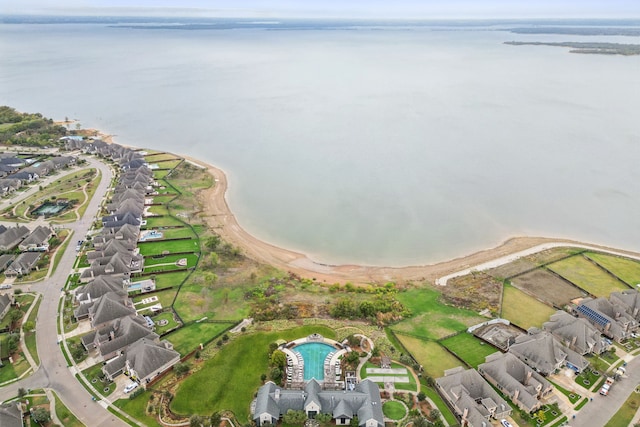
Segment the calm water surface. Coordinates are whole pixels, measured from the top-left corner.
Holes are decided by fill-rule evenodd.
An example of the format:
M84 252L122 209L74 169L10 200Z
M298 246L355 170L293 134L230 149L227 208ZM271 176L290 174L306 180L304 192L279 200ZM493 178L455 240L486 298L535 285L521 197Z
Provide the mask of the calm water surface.
M230 180L229 202L243 228L264 240L310 254L316 261L400 265L439 261L489 247L515 234L566 237L640 251L640 120L640 58L569 54L565 48L502 45L503 40L571 41L594 40L575 36L519 35L482 29L437 32L430 28L268 31L259 29L186 31L113 28L103 25L0 25L0 102L25 111L39 111L60 120L67 116L114 134L120 143L188 154L226 169ZM640 42L637 38L623 38L626 43Z

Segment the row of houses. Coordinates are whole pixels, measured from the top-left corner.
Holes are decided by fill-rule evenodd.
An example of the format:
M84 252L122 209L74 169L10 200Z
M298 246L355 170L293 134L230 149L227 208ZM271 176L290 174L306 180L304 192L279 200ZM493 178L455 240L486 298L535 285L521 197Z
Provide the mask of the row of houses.
M619 292L612 292L609 298L585 298L570 307L570 312L560 310L555 313L542 325L542 329L532 328L509 345L507 353L495 353L487 357L485 363L479 365L477 370L465 370L461 367L445 372L445 376L436 380L437 389L462 420L462 425L475 426L485 426L490 418L498 419L506 417L511 411L508 405L490 385L498 389L523 411L534 412L540 408L544 399L551 395L554 387L544 378L566 366L579 374L590 365L584 356L590 354L598 355L610 348L611 340L621 341L627 338L638 329L640 318L640 293L632 288Z
M152 330L153 322L137 313L132 301L128 297L128 287L131 275L143 270L144 258L138 253L137 242L140 230L142 211L129 209L144 206L146 195L153 191L153 173L144 165L134 169L128 169L120 175L112 197L106 208L111 213L103 218L103 227L99 235L92 239L94 250L87 253L87 260L90 266L81 273L80 281L86 283L75 290L75 300L78 305L74 312L77 321L89 321L92 331L80 339L87 351L94 351L105 362L102 369L106 376L112 380L123 372L144 386L161 373L170 368L181 359L168 341L161 341L159 336ZM121 213L133 221L122 221L113 217Z
M60 140L64 142L64 150L73 151L79 150L87 154L92 154L109 159L119 164L123 170L135 170L147 165L143 155L133 149L114 143L110 143L100 140L85 140L74 137L64 137Z
M30 159L22 159L8 153L0 153L0 196L4 196L17 190L54 172L63 168L68 167L76 163L77 159L72 156L62 156L52 157L47 160L36 162Z
M41 253L49 251L49 242L51 237L55 235L54 230L47 226L37 226L33 231L22 225L8 228L0 224L0 251L11 251L17 247L22 253L18 255L8 254L0 255L0 271L4 271L5 276L10 277L17 277L29 274L36 266L41 257Z

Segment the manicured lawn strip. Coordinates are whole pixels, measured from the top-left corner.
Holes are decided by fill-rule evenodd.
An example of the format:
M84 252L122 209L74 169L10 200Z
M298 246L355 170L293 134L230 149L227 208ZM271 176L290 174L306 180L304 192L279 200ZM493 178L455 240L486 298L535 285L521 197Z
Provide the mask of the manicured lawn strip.
M81 218L84 214L88 208L89 202L93 197L102 179L102 175L100 171L98 171L96 176L91 183L86 186L87 199L78 209L78 213Z
M176 226L184 226L185 224L176 218L169 216L163 217L151 217L145 218L147 224L141 228L145 229L152 229L161 227Z
M181 159L177 159L179 160L165 161L158 163L159 166L164 169L173 169L179 165L182 161Z
M527 329L533 326L537 327L541 327L543 323L548 321L550 316L557 311L553 308L546 305L516 288L510 285L505 285L503 293L502 312L501 317L509 320L522 328Z
M200 248L199 247L198 240L194 239L186 239L184 240L173 240L157 242L143 243L139 243L140 254L146 257L156 255L160 255L167 251L170 253L195 252L199 252Z
M599 264L631 286L634 286L640 283L640 262L629 259L606 254L589 252L585 254L586 256Z
M55 398L55 408L56 414L65 427L84 427L85 425L79 421L76 417L64 404L53 390L52 392Z
M606 427L626 427L630 426L633 418L640 405L640 394L632 392L631 394L621 407L605 426Z
M176 331L164 337L174 345L174 349L180 353L183 356L196 349L200 343L205 343L228 328L233 323L213 323L202 322L198 323L194 323L183 327Z
M401 342L423 367L426 373L433 378L437 378L443 376L445 370L463 365L462 362L448 352L436 342L424 340L399 334L397 335Z
M24 334L25 338L25 342L27 349L38 366L40 364L40 360L37 352L36 335L36 331L26 331L25 329ZM26 321L35 323L39 306L42 300L41 298L38 298L29 316Z
M154 296L158 298L157 302L146 304L141 304L135 305L136 310L139 310L145 307L149 307L159 303L164 307L170 307L172 303L175 296L176 291L172 290L167 290L160 292L156 292L152 294L141 294L133 297L134 304L140 302L144 299Z
M58 232L58 237L62 239L64 235L65 241L60 245L56 251L53 261L53 266L51 274L53 274L56 270L61 258L70 242L74 231L68 230L62 230Z
M113 404L134 418L142 422L149 427L162 427L162 425L158 423L155 417L148 415L146 408L152 392L146 391L133 399L120 399L114 402ZM129 421L121 417L127 423L131 424ZM111 411L117 415L119 415L115 411Z
M470 326L487 320L472 311L449 306L439 302L440 292L431 288L421 288L398 293L397 298L415 315L394 325L392 329L396 332L436 340L457 332L466 330Z
M17 375L13 364L8 363L4 363L4 366L0 367L0 384L14 379L17 378Z
M153 205L148 208L148 212L151 214L156 215L169 215L169 211L166 205Z
M181 267L174 265L176 264L171 264L169 265L160 265L145 267L144 272L146 274L151 274L165 272L169 272L184 271L188 269L185 267Z
M3 367L0 368L0 383L7 381L13 380L19 377L30 368L29 364L22 353L17 354L19 355L14 355L14 363L12 364L5 362Z
M256 391L261 385L260 375L268 372L268 350L269 344L279 339L290 340L307 336L313 333L318 333L328 338L335 339L335 331L329 328L320 326L305 326L289 330L270 332L260 332L247 335L239 336L225 345L217 355L205 362L203 367L184 381L179 387L171 404L172 410L179 414L196 414L209 415L215 411L226 409L232 411L241 423L247 423L249 416L249 405ZM233 386L233 393L228 392Z
M625 284L614 278L605 271L581 256L575 256L549 265L548 268L588 292L598 297L608 297L611 292L629 289Z
M407 413L406 409L400 402L394 401L388 401L383 404L383 414L388 418L395 420L399 420L403 418Z
M95 389L99 391L103 396L108 396L115 391L116 387L116 383L107 380L102 382L101 379L105 378L103 373L101 369L103 365L99 363L82 371L82 373L85 377L92 385ZM108 392L104 390L108 388Z
M485 343L469 333L465 332L446 339L441 341L439 343L454 353L472 367L477 368L478 365L485 362L485 357L498 351L490 345Z
M572 392L562 387L556 383L549 380L549 381L554 387L568 398L572 404L574 404L580 400L582 396L578 393L576 392Z
M170 171L171 170L154 170L153 175L155 179L159 180L165 178Z
M449 408L447 404L443 400L437 391L430 387L423 385L422 384L421 389L435 404L437 408L450 426L454 426L458 424L458 420Z
M566 416L564 416L560 418L560 419L550 426L551 427L559 427L565 425L568 419Z
M575 378L575 382L581 386L589 390L592 389L599 380L602 379L602 375L595 375L590 369L586 369ZM587 380L588 384L584 382Z
M144 263L145 267L150 266L161 264L175 264L178 260L186 258L187 259L187 263L186 267L193 267L196 263L199 256L187 254L185 255L163 255L150 257L146 257Z
M152 153L154 154L149 154L144 156L146 162L151 164L152 163L162 162L162 166L161 167L165 169L164 164L168 163L167 160L181 160L177 156L171 153Z
M174 199L177 195L178 194L166 194L164 195L158 195L152 196L153 200L153 203L158 203L162 204L167 203Z

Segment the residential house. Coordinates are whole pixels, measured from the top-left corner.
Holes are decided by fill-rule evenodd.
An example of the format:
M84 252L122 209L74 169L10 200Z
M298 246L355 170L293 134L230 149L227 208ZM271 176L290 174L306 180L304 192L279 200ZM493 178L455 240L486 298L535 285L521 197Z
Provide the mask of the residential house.
M144 387L155 378L175 365L180 359L180 354L174 350L172 346L169 342L165 341L158 342L147 338L142 338L130 346L124 353L112 359L101 368L110 381L122 373L127 373L129 377L137 381Z
M0 322L8 312L15 301L14 298L13 294L12 294L2 293L4 294L0 294Z
M74 315L78 321L89 318L92 328L100 328L118 319L132 315L136 315L136 311L130 299L124 298L120 294L110 292L89 303L79 305L74 311Z
M564 311L560 310L551 316L549 321L543 324L542 329L549 332L559 341L564 345L582 355L591 354L600 354L605 351L608 347L599 330L598 330L584 318L578 318Z
M24 427L23 418L23 411L21 403L18 401L13 401L0 404L0 426L5 427Z
M517 337L515 343L511 344L508 351L517 357L537 372L544 376L547 376L558 371L563 367L568 367L578 372L582 372L590 363L580 354L564 346L548 332L539 330L532 328L527 335L521 335Z
M22 183L24 185L28 184L37 180L39 176L36 172L31 172L23 170L22 170L11 175L11 178L15 179L19 179Z
M67 167L76 163L76 158L71 156L60 156L56 157L52 157L50 160L54 165L54 169L56 170L61 169Z
M142 224L142 220L141 216L137 216L134 214L128 212L124 214L119 214L106 216L102 218L103 227L108 228L118 228L126 224L140 227Z
M54 166L56 166L51 160L47 160L42 162L41 162L36 166L32 166L35 168L39 171L38 174L41 178L48 175L55 171L56 167Z
M49 250L49 238L53 235L53 231L50 227L46 226L38 226L17 246L22 251L26 251L45 252Z
M8 178L0 179L0 195L4 196L14 192L20 188L22 184L20 180L16 179Z
M3 272L15 259L15 255L9 254L2 254L4 255L0 255L0 272Z
M82 337L82 343L88 351L97 348L104 361L114 357L119 353L123 352L140 339L145 338L154 341L158 340L159 336L152 331L149 327L146 320L141 316L132 315L117 319L101 328L97 329Z
M28 228L22 225L14 227L10 227L4 232L0 235L0 251L6 251L10 250L14 248L25 238L31 233Z
M627 338L638 329L638 323L632 315L628 314L625 310L625 306L610 301L604 298L585 298L578 306L573 309L574 313L590 322L594 327L600 331L606 336L618 342Z
M146 161L142 158L137 158L139 159L134 159L130 161L123 163L121 166L123 170L130 170L137 169L142 167L146 167L147 165Z
M635 289L629 289L619 292L612 292L609 298L610 302L616 306L621 307L625 310L625 312L636 320L636 322L640 322L640 293Z
M106 276L99 276L85 285L79 287L74 291L75 299L78 303L83 304L91 303L92 302L106 294L111 292L116 294L124 299L128 294L124 287L126 285L120 277Z
M345 390L337 391L323 390L317 380L313 379L305 385L304 390L282 389L270 381L258 389L253 419L258 427L265 425L276 425L279 419L290 409L300 411L305 411L309 418L313 418L320 413L327 413L332 415L336 425L349 425L352 419L357 418L359 427L381 427L385 426L379 389L377 385L366 378L356 385L354 390Z
M505 354L497 352L486 357L486 362L479 365L477 369L480 374L521 409L530 413L538 410L543 404L542 400L550 396L553 392L553 385L510 352Z
M5 271L5 277L16 277L23 276L28 274L36 268L36 265L42 254L35 252L24 252L17 256L16 258L9 266Z
M436 388L441 395L453 410L457 417L461 419L461 426L478 427L484 427L491 425L490 418L498 420L509 416L512 410L509 405L475 369L464 370L461 366L444 372L446 376L436 379Z
M135 248L131 248L126 242L119 240L113 239L108 241L103 245L99 248L93 251L87 252L87 261L91 264L98 259L107 257L111 257L119 253L125 255L132 255Z

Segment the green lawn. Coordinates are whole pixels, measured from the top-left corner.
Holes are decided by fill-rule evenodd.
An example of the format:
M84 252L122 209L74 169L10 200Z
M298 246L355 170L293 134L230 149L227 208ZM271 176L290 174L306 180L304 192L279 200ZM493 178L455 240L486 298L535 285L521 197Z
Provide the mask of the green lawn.
M433 388L427 386L423 384L421 387L421 391L422 391L436 404L437 408L441 413L447 422L450 426L454 426L458 424L457 419L437 391Z
M40 364L40 360L37 351L36 339L36 335L35 331L26 331L25 329L24 333L26 346L29 353L32 357L38 366ZM42 299L38 298L27 320L27 322L33 322L35 326L35 320L37 316L38 310Z
M55 392L53 392L55 399L55 408L57 416L63 424L64 427L84 427L85 425L78 420L75 416L62 402L58 396Z
M167 311L151 317L154 322L156 322L155 331L158 335L160 335L169 330L180 324L174 319L174 315L172 311ZM167 320L169 323L165 326L160 326L156 324L161 320Z
M415 335L429 339L436 340L456 332L463 331L473 325L487 320L472 311L461 309L443 304L438 301L440 293L432 288L421 288L398 293L397 297L412 313L411 317L396 324L392 328L395 332Z
M169 216L163 217L153 217L145 218L147 224L142 228L147 229L157 229L158 227L179 226L184 226L185 224L181 221L176 218Z
M181 328L180 329L169 334L165 338L174 345L174 349L182 355L184 355L196 349L199 344L206 342L228 328L232 324L220 323L210 323L202 322L200 323L194 323Z
M14 363L12 364L7 361L5 362L3 367L0 367L0 383L18 378L18 377L24 373L30 368L29 364L22 353L14 354Z
M108 396L115 391L116 387L116 383L108 380L104 375L101 369L103 365L101 362L95 365L82 371L82 373L86 378L90 382L94 388L104 396Z
M624 283L614 278L605 271L581 256L576 256L551 264L547 268L555 272L586 291L598 297L608 297L611 292L629 289Z
M400 420L406 416L407 412L404 405L399 402L395 401L388 401L383 404L382 410L385 417L394 420Z
M589 390L593 389L598 382L602 377L602 375L598 373L598 375L594 374L591 368L585 370L575 378L575 382L581 386Z
M153 202L156 203L160 203L164 204L169 202L177 196L177 194L161 194L163 195L159 195L153 196Z
M503 294L502 309L501 317L509 320L524 329L527 329L533 326L537 327L541 327L543 323L548 321L550 317L556 310L552 307L546 305L534 298L514 287L510 285L505 285Z
M464 364L454 356L447 352L442 346L435 342L398 334L399 340L423 367L425 372L431 377L436 378L443 376L445 370Z
M162 230L163 235L162 239L155 240L149 240L150 242L157 241L161 241L164 239L175 239L188 237L189 238L196 238L196 235L192 232L190 228L185 226L181 228L175 228Z
M185 278L189 275L189 271L182 271L178 272L163 274L159 274L155 275L156 289L163 289L180 285ZM136 281L140 279L149 278L148 275L140 278L135 278L131 281Z
M248 422L249 414L249 405L255 393L261 384L260 375L268 372L268 350L269 344L279 339L291 340L317 333L331 339L335 339L335 330L326 327L316 326L306 326L283 331L263 332L240 336L225 345L217 355L205 362L203 367L196 373L187 378L179 387L171 404L172 410L179 414L195 414L210 415L212 412L225 409L233 412L242 424ZM233 393L228 392L232 387Z
M162 427L162 425L158 423L155 417L148 414L147 411L147 404L152 396L152 392L146 391L132 399L119 399L113 404L134 418L142 422L149 427ZM156 398L154 402L159 402Z
M454 353L468 364L476 369L478 365L485 362L485 357L498 351L495 348L477 338L472 334L465 332L443 340L439 343Z
M183 240L160 241L145 243L139 243L140 254L146 257L156 255L160 255L167 251L170 253L192 252L199 252L199 244L197 239L187 239Z
M606 427L627 427L631 425L631 421L640 406L640 394L636 393L631 393L631 394L621 407L605 426Z
M616 256L598 253L590 253L585 254L591 259L611 272L628 284L634 286L640 283L640 262L633 260Z
M160 303L163 308L170 307L172 303L175 296L176 291L171 289L165 291L157 292L150 294L140 294L132 298L137 310L139 310L147 306L150 307L156 304ZM158 298L157 302L146 304L135 304L140 302L144 299L150 298L150 297L154 296Z

